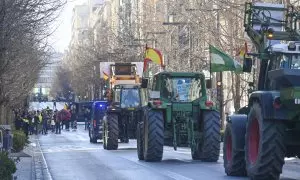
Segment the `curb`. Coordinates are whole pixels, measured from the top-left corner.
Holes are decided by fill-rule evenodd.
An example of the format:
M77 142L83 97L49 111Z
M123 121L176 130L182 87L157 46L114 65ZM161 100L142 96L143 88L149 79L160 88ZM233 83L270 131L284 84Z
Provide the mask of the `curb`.
M33 170L32 175L33 179L38 180L52 180L51 174L50 173L45 159L39 142L38 136L34 135L31 135L30 141L36 145L33 157Z

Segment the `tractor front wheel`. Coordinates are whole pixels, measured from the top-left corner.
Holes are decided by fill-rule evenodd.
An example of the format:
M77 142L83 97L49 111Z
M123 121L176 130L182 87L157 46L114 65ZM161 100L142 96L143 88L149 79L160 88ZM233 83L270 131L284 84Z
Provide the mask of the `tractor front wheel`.
M143 128L144 124L142 123L138 123L137 126L137 151L138 159L140 160L144 160L144 148L143 145L144 147L143 131L144 133Z
M146 112L145 113L144 130L144 157L145 161L161 161L162 159L163 154L164 136L164 125L163 114L162 112L157 110L148 109L144 111Z
M203 114L202 118L203 128L203 135L202 142L197 142L197 149L192 151L192 156L193 160L201 160L205 162L217 162L219 158L220 148L220 138L221 140L220 125L221 127L220 117L219 113L216 111L204 111Z
M118 121L118 115L112 113L107 115L107 119L104 124L104 130L103 143L104 149L110 150L114 150L118 149L118 138L119 134Z
M248 120L246 129L245 144L246 164L247 172L248 176L252 179L264 179L277 180L282 172L282 168L284 164L284 160L286 149L284 144L285 126L282 121L277 120L267 120L263 119L261 107L258 103L254 103L251 108L248 116Z
M235 130L232 128L240 128L231 125L233 124L229 123L226 126L224 137L223 153L224 165L225 171L228 176L244 176L246 175L245 154L244 149L240 149L237 144L239 139L241 134L235 133L239 130L235 129Z

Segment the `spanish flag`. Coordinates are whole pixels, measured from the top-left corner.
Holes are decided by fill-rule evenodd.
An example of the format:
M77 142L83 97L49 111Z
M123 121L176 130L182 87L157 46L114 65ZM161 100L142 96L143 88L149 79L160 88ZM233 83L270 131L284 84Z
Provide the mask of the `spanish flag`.
M104 72L103 71L103 76L104 80L110 79L109 78L109 76Z
M244 47L241 48L236 55L237 56L241 57L239 58L241 59L245 59L243 58L248 57L248 53L247 55L248 51L248 47L247 42L245 42Z
M162 54L161 53L159 50L153 48L149 48L146 46L145 56L144 63L144 67L143 72L144 70L144 73L147 68L147 66L149 62L153 62L162 66L163 66Z

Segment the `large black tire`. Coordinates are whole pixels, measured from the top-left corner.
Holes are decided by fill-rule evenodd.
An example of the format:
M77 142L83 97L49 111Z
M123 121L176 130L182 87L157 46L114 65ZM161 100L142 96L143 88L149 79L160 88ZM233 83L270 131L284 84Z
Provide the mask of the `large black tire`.
M225 173L229 176L246 176L246 170L245 157L245 153L244 149L239 148L237 143L241 143L239 142L238 142L240 137L242 134L235 133L239 130L233 130L233 128L241 128L239 127L232 127L232 123L227 123L224 135L223 154ZM243 134L243 142L245 134Z
M217 162L219 158L220 150L220 144L221 138L220 125L221 127L220 117L219 113L216 111L204 111L203 114L202 118L203 126L203 135L202 142L197 142L197 148L196 150L192 150L192 156L193 160L201 160L205 162Z
M107 149L107 148L106 138L107 134L105 134L109 132L106 130L107 123L105 122L108 120L103 120L102 123L103 131L102 132L103 144L103 148L106 149Z
M252 179L258 180L262 179L275 180L279 179L284 164L284 160L286 149L284 142L285 130L285 126L283 122L279 120L267 120L263 119L261 107L258 103L254 102L251 108L248 116L248 120L246 130L245 145L246 163L246 167L248 176Z
M144 147L144 143L143 139L144 141L143 132L144 132L143 128L144 124L142 123L138 123L137 126L137 151L138 159L140 160L144 160L144 150L143 147L144 149L143 145Z
M105 149L110 150L117 150L118 148L118 138L119 134L118 121L118 115L112 113L107 115L107 119L105 123L105 134L104 132L105 137L103 138L105 142Z
M163 114L162 112L158 110L146 109L145 111L144 132L144 160L147 161L151 161L153 162L162 160L163 153L164 137L164 125Z

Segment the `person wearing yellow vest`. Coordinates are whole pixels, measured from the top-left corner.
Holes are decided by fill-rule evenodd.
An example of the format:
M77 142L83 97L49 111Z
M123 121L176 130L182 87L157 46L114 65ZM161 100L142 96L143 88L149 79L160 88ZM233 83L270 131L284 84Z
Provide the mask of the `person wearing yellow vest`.
M40 131L40 130L39 124L41 124L42 118L41 114L40 116L40 112L38 109L35 113L34 118L34 125L35 129L35 133L37 136Z
M22 120L23 120L23 130L26 135L27 136L28 136L29 126L28 113L25 113Z

